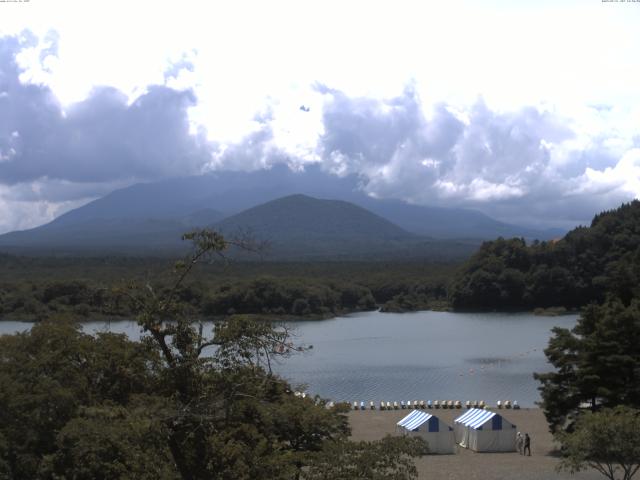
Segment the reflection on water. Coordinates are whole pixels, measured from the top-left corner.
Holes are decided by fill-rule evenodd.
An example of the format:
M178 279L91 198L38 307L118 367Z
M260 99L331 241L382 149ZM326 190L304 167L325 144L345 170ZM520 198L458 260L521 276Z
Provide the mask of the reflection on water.
M539 317L528 314L479 314L436 312L419 312L407 314L369 312L335 319L313 322L289 322L287 326L295 328L296 342L314 346L310 351L279 364L274 368L294 384L307 385L310 393L337 400L385 400L434 399L484 400L489 403L504 399L517 400L522 406L532 406L540 397L532 373L547 371L549 367L543 353L553 326L572 328L577 316ZM86 332L109 331L123 333L134 339L140 338L140 327L133 321L116 321L109 324L102 322L86 322L83 327ZM0 333L10 333L27 329L31 325L18 322L0 322Z

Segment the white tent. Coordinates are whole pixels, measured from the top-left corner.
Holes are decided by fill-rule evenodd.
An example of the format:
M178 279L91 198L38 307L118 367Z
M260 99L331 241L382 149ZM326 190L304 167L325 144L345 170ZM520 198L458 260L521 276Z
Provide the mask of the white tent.
M444 454L455 453L455 441L453 429L433 415L424 411L414 410L409 414L397 423L397 428L407 435L417 435L423 438L427 441L429 449L429 453Z
M515 442L516 436L516 426L510 423L497 413L481 409L470 409L464 414L454 420L455 437L457 442L463 447L479 452L508 452L516 450Z

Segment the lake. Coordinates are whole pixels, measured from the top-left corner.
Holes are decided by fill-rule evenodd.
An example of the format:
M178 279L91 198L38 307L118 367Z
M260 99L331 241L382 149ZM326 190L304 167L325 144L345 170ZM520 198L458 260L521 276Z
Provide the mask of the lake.
M569 328L576 324L577 316L543 317L520 313L458 313L425 311L400 314L373 312L360 313L321 321L287 322L294 329L297 343L314 346L306 353L297 355L275 366L275 370L295 384L307 384L309 392L338 401L392 401L424 399L482 400L492 404L499 400L516 400L523 406L532 406L539 399L538 384L532 377L532 373L550 370L543 353L554 325ZM132 321L115 321L107 325L103 322L86 322L83 329L88 332L107 330L126 333L132 338L140 338L139 326ZM0 321L0 333L11 333L31 328L29 323Z

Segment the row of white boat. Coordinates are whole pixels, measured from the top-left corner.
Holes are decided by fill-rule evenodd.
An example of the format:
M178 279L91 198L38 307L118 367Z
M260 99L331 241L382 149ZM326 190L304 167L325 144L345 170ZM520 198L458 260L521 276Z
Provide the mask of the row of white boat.
M380 401L378 409L383 410L416 409L461 409L463 405L460 400L437 400L433 401L415 400L411 401L390 402ZM517 401L504 400L506 401L497 401L496 406L499 409L519 409L520 407ZM467 400L464 405L467 409L475 408L484 409L491 408L483 401L473 401ZM367 408L364 401L353 401L353 410L366 410ZM376 406L374 402L370 400L369 405L369 410L375 410Z

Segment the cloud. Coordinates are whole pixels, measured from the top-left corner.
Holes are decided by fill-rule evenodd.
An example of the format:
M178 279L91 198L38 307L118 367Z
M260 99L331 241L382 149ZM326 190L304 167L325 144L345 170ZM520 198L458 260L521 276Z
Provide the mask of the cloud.
M591 103L578 112L561 113L546 104L499 110L479 99L470 104L440 101L424 104L413 82L394 97L355 96L320 83L296 87L295 92L266 99L266 105L255 105L256 115L248 132L238 141L226 144L210 142L203 127L194 125L190 111L201 107L190 86L197 83L198 64L195 50L174 58L163 71L164 85L150 85L131 98L115 87L95 87L85 99L63 107L48 85L48 67L57 61L58 38L54 31L41 40L26 32L20 35L0 38L0 212L4 217L0 230L30 226L49 220L67 209L133 182L196 174L212 170L256 170L283 163L296 171L313 162L339 177L353 176L367 193L380 198L399 198L417 204L476 208L505 221L542 226L554 225L568 227L588 221L595 213L640 195L639 166L640 137L620 112L619 105ZM233 88L236 96L246 87L242 82ZM627 119L640 119L640 112L634 112ZM300 111L300 104L310 106L310 111Z
M575 120L541 107L525 107L512 111L494 111L481 100L466 108L455 107L446 103L424 106L413 88L408 88L400 95L391 99L351 98L339 91L321 87L320 91L327 97L323 118L325 130L319 141L318 148L325 168L338 174L357 173L367 178L365 190L374 196L400 198L415 203L478 208L489 214L511 222L569 227L589 220L597 211L614 207L639 195L637 150L632 150L638 140L615 129L588 132ZM596 108L596 115L610 115L612 108Z
M147 91L130 102L124 94L111 87L96 87L86 99L63 110L47 85L20 82L21 70L16 61L16 56L25 46L25 42L15 37L3 37L0 42L0 183L10 185L44 179L84 183L109 182L126 179L152 179L178 175L197 174L210 159L211 146L205 139L204 133L190 134L188 109L197 102L190 90L181 91L162 86L149 86ZM55 36L52 36L42 58L55 54ZM33 43L33 38L28 38L29 45Z
M276 146L271 123L273 119L270 111L255 116L254 130L245 135L239 142L228 145L221 145L208 166L208 170L250 171L267 168L278 163L287 163L287 157L282 150Z
M23 184L10 187L0 184L0 232L27 229L50 221L62 213L86 203L86 199L71 199L65 194L57 198L50 198L47 192L38 192L40 185L27 185Z
M200 174L210 161L216 146L206 139L206 132L201 128L194 133L190 131L188 110L197 103L192 90L179 90L155 84L132 100L113 87L97 87L83 100L63 108L45 82L49 64L54 61L58 50L58 34L49 32L41 42L27 30L19 35L0 37L0 187L0 209L3 213L0 230L33 226L52 219L56 215L127 184L175 176ZM182 69L189 69L189 57L185 56L170 66L165 74L174 81ZM31 67L28 72L20 66L26 61Z

